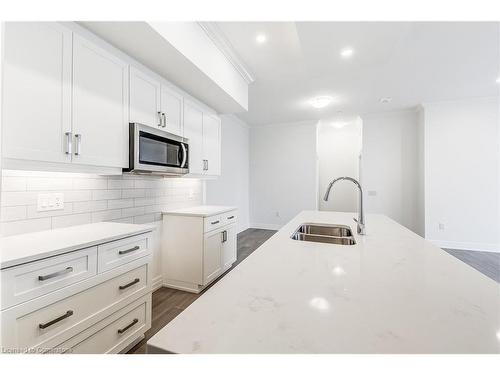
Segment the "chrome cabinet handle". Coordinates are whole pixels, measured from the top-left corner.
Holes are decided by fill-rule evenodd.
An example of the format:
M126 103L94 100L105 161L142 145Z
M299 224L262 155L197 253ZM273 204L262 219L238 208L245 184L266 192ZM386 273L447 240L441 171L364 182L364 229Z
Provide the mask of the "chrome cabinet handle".
M140 280L141 279L137 278L135 279L129 283L124 285L119 286L119 289L122 290L126 289L138 283Z
M227 241L227 232L225 229L222 233L222 241L223 243Z
M47 328L52 325L69 317L73 315L73 311L72 310L68 310L66 313L46 323L40 323L39 326L40 329L44 329Z
M140 321L136 318L134 318L132 322L123 328L119 329L118 328L118 333L121 334L123 333L133 326L139 322Z
M163 128L165 128L167 124L167 120L166 115L165 113L162 113L163 121Z
M226 218L229 219L227 220L234 219L235 216L234 215Z
M125 250L121 250L119 251L119 255L123 255L140 249L140 246L133 246L135 247Z
M75 148L75 155L81 155L81 143L82 135L80 134L75 134L76 147Z
M65 153L67 154L71 154L72 152L72 133L70 132L65 132L66 140L66 148Z
M73 271L73 267L67 267L66 269L62 270L46 275L42 275L38 276L38 280L40 281L44 281L48 279L49 279L69 273Z
M157 113L159 117L159 122L158 127L163 127L163 119L162 114L159 110Z
M218 220L210 223L213 225L217 224L221 221Z
M207 158L206 163L206 169L208 172L209 168L209 161Z

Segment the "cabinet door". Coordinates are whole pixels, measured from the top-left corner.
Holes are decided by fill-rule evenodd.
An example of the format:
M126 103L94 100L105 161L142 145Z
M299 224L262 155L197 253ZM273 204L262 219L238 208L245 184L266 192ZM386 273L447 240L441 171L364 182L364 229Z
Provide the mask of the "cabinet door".
M73 163L101 166L116 167L124 167L124 150L127 144L126 139L128 126L128 65L98 46L81 37L74 35L73 44L73 97L72 104L73 134L75 138L73 144Z
M223 232L222 254L222 258L223 270L228 269L237 259L237 240L236 225L233 225L226 228Z
M222 234L219 230L210 234L205 235L204 241L203 262L203 275L204 285L206 285L212 281L220 275L221 271L221 256Z
M168 132L176 135L183 136L183 124L182 120L183 110L183 97L179 94L173 91L166 87L162 86L161 95L161 111L163 115L164 113L166 126L163 129Z
M138 123L162 129L161 115L159 114L160 110L160 83L151 77L132 67L130 67L130 103L129 114L130 122Z
M72 33L58 23L40 22L9 22L5 23L4 48L3 135L3 156L9 158L25 159L52 162L71 162L71 153L66 154L66 132L71 132L71 55Z
M204 169L203 168L203 114L202 110L192 103L185 100L184 105L184 137L188 138L189 152L189 170L191 174L202 174Z
M207 160L207 168L204 174L217 176L221 174L220 159L220 155L221 143L220 145L221 125L220 118L214 115L204 114L203 117L203 159Z

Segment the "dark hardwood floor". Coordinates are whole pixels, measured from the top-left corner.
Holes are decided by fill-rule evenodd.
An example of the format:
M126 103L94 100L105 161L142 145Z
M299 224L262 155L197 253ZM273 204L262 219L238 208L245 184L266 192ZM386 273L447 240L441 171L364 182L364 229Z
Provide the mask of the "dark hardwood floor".
M144 354L147 340L172 320L208 289L209 287L199 294L195 294L164 287L162 287L153 293L152 312L152 328L146 332L144 339L128 352L128 354ZM475 251L444 249L444 250L487 276L500 283L500 254ZM231 269L219 277L211 286L212 286L234 268L275 233L275 231L250 228L238 234L237 243L237 260Z
M275 233L275 231L250 228L238 234L237 241L237 259L233 266L203 291L199 294L191 293L164 287L157 290L153 293L152 304L152 328L146 332L145 338L130 350L129 349L128 354L144 354L146 349L146 343L151 337L179 314L207 290L233 269Z

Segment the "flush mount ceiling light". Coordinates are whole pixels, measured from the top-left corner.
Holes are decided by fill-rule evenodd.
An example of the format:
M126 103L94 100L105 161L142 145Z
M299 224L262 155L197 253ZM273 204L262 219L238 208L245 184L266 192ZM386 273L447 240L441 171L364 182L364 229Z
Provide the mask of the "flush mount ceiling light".
M262 44L266 42L267 40L267 36L265 34L261 33L256 36L256 41L258 44Z
M343 48L340 53L341 57L345 59L349 58L354 54L354 50L351 48Z
M391 102L392 101L392 97L384 97L380 99L380 103L385 104L387 104Z
M333 99L333 97L329 96L317 96L319 97L312 98L309 102L311 106L317 109L320 109L325 107L332 103Z

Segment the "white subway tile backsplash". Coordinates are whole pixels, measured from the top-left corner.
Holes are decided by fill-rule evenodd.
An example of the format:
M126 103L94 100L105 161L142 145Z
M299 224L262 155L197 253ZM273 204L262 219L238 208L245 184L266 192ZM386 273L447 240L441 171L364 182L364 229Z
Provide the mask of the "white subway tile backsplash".
M202 203L203 185L199 180L191 179L169 178L165 179L153 176L136 176L132 175L114 176L101 176L97 175L3 170L2 175L2 192L0 206L0 229L3 236L103 221L112 221L128 223L147 223L161 220L161 210L197 205ZM45 191L55 191L64 193L65 208L61 210L38 212L36 207L38 194Z
M27 211L26 206L13 206L11 207L2 207L1 210L0 214L1 220L5 222L9 221L13 221L26 219L27 216L26 211Z
M48 230L52 229L51 218L39 218L41 219L22 220L18 221L6 222L2 222L0 226L1 232L3 236L9 236L26 233L39 231Z
M52 217L52 229L61 228L78 225L89 224L92 222L90 213L84 213L80 214L76 214L64 216Z
M132 199L123 199L109 200L108 203L108 207L109 209L126 208L134 207L134 199L130 198Z
M2 191L10 192L11 191L25 191L26 189L26 177L12 177L4 176L2 179Z
M93 200L114 199L120 199L121 197L121 191L119 190L93 190L92 193L92 198Z

